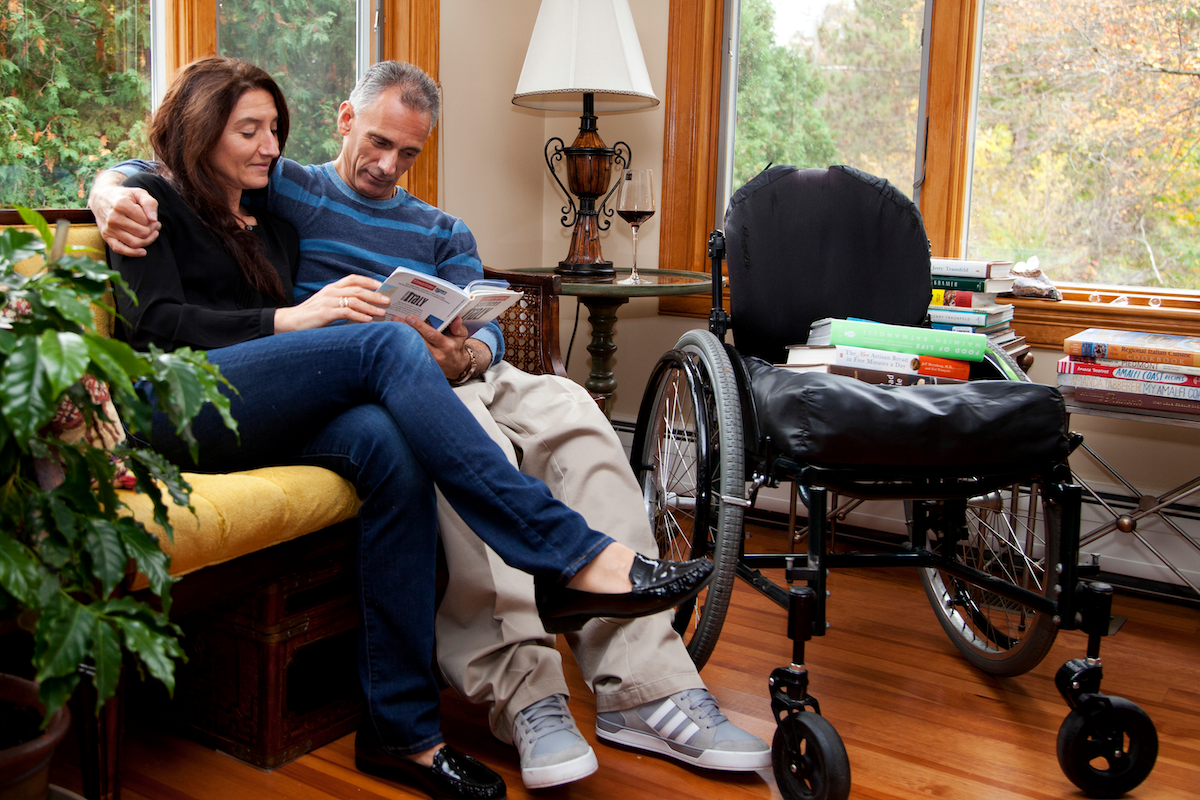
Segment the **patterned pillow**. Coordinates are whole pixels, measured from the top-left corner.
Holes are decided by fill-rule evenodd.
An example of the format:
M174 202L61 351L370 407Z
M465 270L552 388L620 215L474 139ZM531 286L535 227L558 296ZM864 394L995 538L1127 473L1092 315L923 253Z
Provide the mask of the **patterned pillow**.
M86 373L80 381L99 410L92 423L88 422L81 410L67 397L63 397L54 416L44 430L51 436L71 445L84 441L91 446L110 451L125 440L125 434L107 384ZM115 488L132 490L136 484L136 478L119 457L110 454L110 459L117 469L113 480Z

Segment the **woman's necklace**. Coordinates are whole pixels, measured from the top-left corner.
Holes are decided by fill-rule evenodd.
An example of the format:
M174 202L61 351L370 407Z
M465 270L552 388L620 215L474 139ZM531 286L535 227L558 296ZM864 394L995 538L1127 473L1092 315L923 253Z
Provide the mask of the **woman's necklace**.
M236 216L243 229L247 231L253 231L257 224L257 219L240 207L236 213Z

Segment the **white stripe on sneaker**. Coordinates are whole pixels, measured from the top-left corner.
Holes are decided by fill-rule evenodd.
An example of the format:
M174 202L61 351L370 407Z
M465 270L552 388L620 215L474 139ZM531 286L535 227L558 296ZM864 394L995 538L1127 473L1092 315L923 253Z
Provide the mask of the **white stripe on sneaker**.
M677 710L677 707L669 697L663 701L663 702L646 721L649 726L658 730L659 728L658 724L669 712Z
M684 744L688 743L690 740L700 729L695 723L691 723L681 732L673 737L675 741Z
M668 739L677 739L675 732L683 728L690 721L685 711L679 710L671 719L659 726L654 726L661 737Z

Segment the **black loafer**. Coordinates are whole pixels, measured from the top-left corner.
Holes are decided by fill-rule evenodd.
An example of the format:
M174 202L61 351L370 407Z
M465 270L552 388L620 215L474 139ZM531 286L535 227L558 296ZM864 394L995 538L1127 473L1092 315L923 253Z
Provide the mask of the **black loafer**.
M709 559L696 559L684 562L650 559L636 553L629 575L633 589L627 594L602 594L579 591L535 579L535 602L543 624L548 633L561 633L579 630L587 620L596 617L614 617L623 618L645 616L669 609L695 596L711 578L713 565Z
M459 752L447 745L435 754L432 766L427 767L401 757L390 755L380 747L374 738L360 731L356 737L355 748L356 768L362 772L413 786L427 793L435 800L492 800L506 797L506 788L502 777L474 758Z

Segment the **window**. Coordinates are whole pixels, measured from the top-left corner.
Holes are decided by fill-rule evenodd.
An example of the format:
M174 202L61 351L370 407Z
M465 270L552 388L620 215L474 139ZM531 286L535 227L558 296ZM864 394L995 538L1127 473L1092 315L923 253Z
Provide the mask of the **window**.
M289 104L291 127L285 155L302 163L324 163L337 155L341 145L335 126L339 106L348 96L356 81L358 60L370 64L370 52L356 53L356 0L221 0L218 11L218 49L221 54L247 59L266 70L278 81Z
M722 109L721 68L734 48L730 42L726 0L671 0L667 82L667 120L659 264L672 269L707 270L706 251L707 231L713 227L722 157L717 146ZM928 82L925 103L925 159L919 202L935 255L964 255L969 209L974 103L983 0L928 0ZM1125 286L1096 286L1059 282L1066 299L1060 303L1018 299L1015 326L1035 345L1058 349L1064 337L1090 326L1135 329L1167 333L1194 332L1200 317L1200 293L1176 289L1148 290ZM707 318L709 301L700 298L665 298L659 303L662 312ZM1191 60L1179 71L1189 76L1195 93L1196 42L1194 29L1179 41ZM1153 5L1187 10L1189 4L1164 2ZM1196 175L1197 148L1192 148L1191 177ZM1121 296L1128 297L1129 305L1114 305L1111 301ZM1152 294L1162 300L1157 308L1148 304ZM1114 5L1079 2L1089 8ZM1121 0L1120 5L1134 4L1137 0Z
M4 203L38 207L80 208L85 205L86 194L97 171L113 161L145 153L145 123L150 107L150 0L13 0L0 9L0 198Z
M731 188L736 190L770 163L786 163L802 168L844 163L886 178L911 197L919 94L924 0L859 0L853 3L830 0L741 0L737 62L736 125L733 139L734 159Z
M156 95L178 67L204 55L218 52L218 0L11 0L0 11L0 204L49 209L83 209L94 174L105 165L126 157L147 155L144 120L150 115L152 81ZM330 18L328 6L336 0L316 0L310 13L308 3L285 0L230 0L229 20L256 7L255 22L265 16L295 21L303 14L315 24L305 32L285 26L286 34L316 43L357 16L357 47L383 57L412 61L437 78L440 0L378 0L376 9ZM344 57L326 70L326 96L319 99L302 67L281 60L269 67L284 83L290 97L302 97L307 105L293 112L293 132L305 117L313 121L308 134L293 134L287 154L318 162L329 158L330 141L316 141L324 122L317 115L345 97L355 78L353 62L346 72ZM405 177L409 192L432 203L437 199L437 136ZM275 35L227 30L225 44L239 48L256 34L269 50ZM20 222L15 212L0 210L0 225ZM305 137L314 140L305 154ZM157 30L151 34L151 9Z
M1034 255L1054 281L1129 285L1147 288L1200 289L1200 122L1200 16L1194 3L1171 0L1125 0L1101 3L1090 0L1048 0L1033 4L1012 0L987 0L984 15L967 255L1020 261Z

